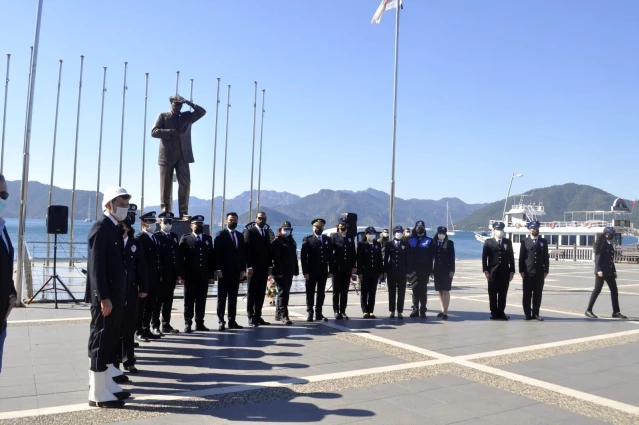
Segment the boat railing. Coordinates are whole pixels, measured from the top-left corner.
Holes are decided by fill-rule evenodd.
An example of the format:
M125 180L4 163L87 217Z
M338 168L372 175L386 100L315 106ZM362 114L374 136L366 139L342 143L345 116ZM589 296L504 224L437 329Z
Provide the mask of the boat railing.
M594 259L593 252L591 247L581 247L575 244L571 246L561 245L549 245L549 255L550 259L558 260L573 261L591 261Z
M545 213L545 210L543 205L531 204L526 204L518 203L520 204L515 204L511 205L511 210L520 210L535 213L535 214L540 213Z

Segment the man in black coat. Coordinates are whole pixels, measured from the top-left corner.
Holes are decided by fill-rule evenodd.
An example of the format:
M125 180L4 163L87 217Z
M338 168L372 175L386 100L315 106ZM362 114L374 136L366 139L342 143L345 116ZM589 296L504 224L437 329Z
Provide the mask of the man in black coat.
M433 265L432 250L432 239L426 235L425 222L419 219L416 223L408 242L410 246L410 272L416 274L416 281L412 289L412 298L413 304L410 316L412 318L417 317L426 318L427 287Z
M7 185L4 176L0 173L0 373L2 368L2 362L3 348L7 333L7 319L17 300L17 294L15 289L13 277L14 257L14 249L12 245L11 240L5 226L5 221L2 216L6 207L9 194Z
M136 333L136 340L149 343L149 339L158 339L163 335L158 327L151 328L151 320L154 310L160 311L160 303L163 293L163 287L160 256L159 242L152 230L152 226L156 225L156 211L150 211L141 216L141 231L136 237L143 251L145 258L147 274L148 290L147 297L140 299L138 307L138 329Z
M158 217L159 231L155 232L155 236L159 243L160 259L161 264L162 280L164 287L164 292L158 303L160 308L154 310L152 320L152 328L160 328L160 313L161 315L161 333L179 333L179 330L175 329L170 325L172 308L175 288L177 283L184 284L183 273L182 258L177 234L171 231L174 214L170 212L162 212Z
M219 330L224 330L226 323L224 320L227 298L228 300L228 329L242 329L243 327L236 322L237 298L239 287L239 282L244 278L246 271L246 251L244 245L244 239L241 233L235 230L237 227L238 215L234 212L227 213L226 222L227 229L221 230L216 236L214 244L215 246L215 261L217 272L218 284L217 313L219 324Z
M485 276L488 282L488 289L491 315L490 320L509 320L509 316L505 315L505 309L508 289L515 272L514 253L510 239L506 238L504 230L505 226L504 222L494 222L493 229L494 238L487 239L484 243L482 254L482 268Z
M91 317L88 353L90 360L89 405L100 407L121 407L125 404L120 400L131 395L122 391L113 380L114 376L111 368L115 369L112 363L119 344L120 328L126 297L127 274L124 261L123 237L117 222L126 219L130 196L124 188L117 187L107 189L104 194L104 214L93 225L88 235L87 278L85 301L91 304Z
M183 265L185 281L184 286L184 307L185 333L191 333L195 306L195 315L196 331L210 331L204 324L205 309L209 285L213 283L215 266L214 245L211 236L203 233L204 216L198 215L190 219L192 233L181 236L180 245L181 261Z
M301 259L302 271L305 279L306 293L307 321L312 323L313 319L314 297L317 290L317 295L315 305L315 316L316 320L328 320L322 315L322 310L325 297L326 280L333 276L329 271L329 267L332 260L332 248L330 236L322 236L323 230L326 223L325 219L316 219L312 221L314 234L306 236L303 240L301 251Z
M387 275L387 281L389 297L389 305L390 317L394 319L397 308L397 318L402 319L406 288L406 284L410 270L409 263L409 257L410 244L403 238L404 229L400 226L394 226L393 231L394 240L386 242L384 250L384 257L385 271Z
M243 236L245 244L248 279L247 304L247 310L249 326L270 325L262 317L262 309L265 297L268 277L272 272L272 261L270 245L274 237L267 223L267 214L261 211L257 213L255 221L246 225Z
M334 314L336 319L349 319L345 312L347 306L349 289L352 275L357 273L357 258L355 246L355 239L351 236L347 236L348 224L346 219L340 217L337 227L338 232L331 235L331 240L332 250L330 270L332 275L333 297L333 306Z
M540 223L537 221L531 221L528 225L530 236L522 240L519 255L519 270L520 274L523 279L523 308L525 316L525 320L533 320L543 321L539 314L542 297L542 293L545 279L549 271L549 258L548 245L546 239L539 236L539 231ZM531 298L532 300L532 310L531 307Z

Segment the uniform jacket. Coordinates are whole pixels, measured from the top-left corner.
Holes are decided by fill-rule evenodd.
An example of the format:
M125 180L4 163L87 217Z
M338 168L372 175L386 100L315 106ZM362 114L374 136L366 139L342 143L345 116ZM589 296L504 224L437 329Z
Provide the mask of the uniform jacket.
M252 269L256 272L261 272L266 273L268 268L272 266L272 260L270 247L272 239L272 233L269 226L265 225L262 233L256 223L248 223L243 233L245 249L246 249L246 259L247 267Z
M13 267L14 250L6 228L5 226L4 231L4 236L7 242L8 248L0 239L0 334L6 329L7 324L4 319L6 315L8 306L8 300L11 295L16 295L13 277Z
M410 256L410 245L404 238L387 242L384 250L384 256L385 272L392 276L404 276L410 273L410 268L409 264Z
M514 253L511 240L507 238L502 238L502 245L500 249L498 241L491 237L484 242L482 254L482 268L483 272L489 272L493 276L505 277L515 273Z
M409 238L410 252L410 272L417 272L418 274L431 275L433 263L432 256L432 239L429 237L424 235L423 237L413 236Z
M86 282L85 301L99 307L101 300L109 299L113 305L124 307L127 282L127 275L124 262L124 255L123 240L121 230L108 216L104 215L95 221L88 235L87 284Z
M146 267L146 260L139 241L129 236L124 247L124 261L127 274L127 293L133 291L137 294L139 286L139 293L148 293L148 277Z
M146 265L148 286L149 291L151 291L158 285L162 284L162 274L159 242L158 238L152 239L147 232L140 232L136 237L144 253Z
M433 240L433 260L434 258L433 273L436 276L443 276L448 277L449 273L455 272L455 250L453 241L449 239L442 242L442 245L440 246L439 240Z
M237 240L237 248L228 229L225 229L218 232L214 240L215 250L215 260L216 270L221 270L225 279L239 279L240 272L246 271L246 250L244 244L244 239L242 233L235 231L235 236Z
M548 245L546 239L538 236L537 245L530 236L521 241L521 246L519 256L519 272L522 273L522 272L530 274L541 274L549 272L549 260Z
M302 273L320 277L328 276L330 264L332 260L332 242L330 237L326 235L322 235L322 244L315 234L304 237L301 250L301 255Z
M295 276L299 275L299 268L297 256L297 245L292 236L287 237L283 236L277 236L271 244L271 255L273 259L273 276Z
M160 231L155 232L155 236L159 243L160 259L162 267L162 275L163 281L167 282L172 285L176 282L178 276L184 277L183 264L183 259L180 250L178 235L172 232L166 233Z
M384 265L382 253L382 245L376 240L371 243L364 241L358 243L357 254L357 274L372 276L377 276L384 272Z
M160 144L158 162L159 165L169 165L174 164L181 159L188 163L193 163L194 159L191 140L191 125L205 115L206 111L198 105L194 105L194 111L175 114L171 112L161 113L157 117L151 132L152 137L160 139ZM178 132L173 132L170 130L178 130Z
M616 273L616 269L614 261L614 246L606 241L602 245L600 252L595 253L595 273L602 272L604 276L612 276Z
M211 236L203 233L200 235L201 240L198 244L196 236L192 233L182 235L179 245L180 249L180 257L183 267L185 284L205 282L208 284L208 280L214 278L215 270L215 252L213 240Z
M356 268L357 260L357 256L355 246L355 239L350 236L344 236L338 232L331 235L332 253L332 260L329 268L331 273L344 272L350 272Z

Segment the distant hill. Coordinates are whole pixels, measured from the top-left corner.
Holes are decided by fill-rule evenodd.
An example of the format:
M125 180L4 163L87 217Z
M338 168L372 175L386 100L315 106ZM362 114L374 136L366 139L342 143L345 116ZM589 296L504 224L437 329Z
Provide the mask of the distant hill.
M543 188L535 189L526 193L525 203L536 203L543 202L545 212L544 221L557 221L570 220L570 217L564 218L564 212L573 211L594 211L599 210L610 211L610 207L617 196L591 186L570 183ZM471 230L487 227L489 220L502 218L504 199L485 205L458 223L460 228ZM514 204L519 202L521 195L514 195L509 198L507 210ZM637 211L633 213L635 223L637 220Z

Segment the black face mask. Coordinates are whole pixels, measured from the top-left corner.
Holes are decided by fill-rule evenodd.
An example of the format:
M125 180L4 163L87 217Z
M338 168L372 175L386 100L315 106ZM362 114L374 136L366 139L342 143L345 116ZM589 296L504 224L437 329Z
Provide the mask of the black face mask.
M317 235L321 235L323 233L323 229L322 229L315 227L314 228L314 233Z
M257 218L256 223L257 221L258 226L262 227L266 224L267 220L266 218Z
M421 235L425 233L425 228L423 227L417 227L416 230L417 234L420 234Z
M537 229L535 229L531 231L531 235L534 236L538 236L539 232Z
M605 236L607 240L611 240L614 239L614 234L611 234L609 233L605 235Z
M227 227L231 230L233 230L237 227L237 223L235 222L230 222L232 223L228 223Z
M203 232L203 225L196 225L195 228L194 232L197 234L202 234Z
M347 231L347 227L341 226L339 226L339 231L341 232L345 232Z

